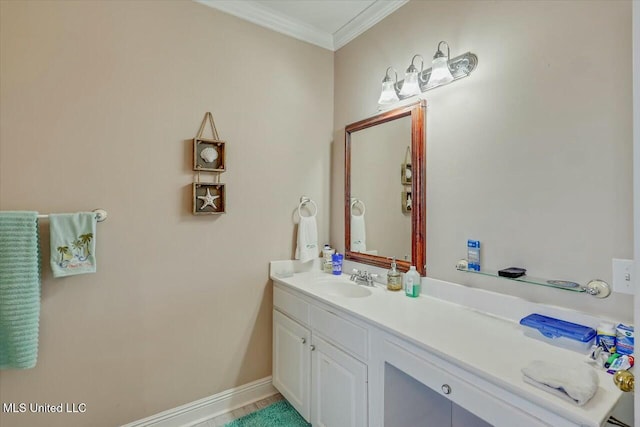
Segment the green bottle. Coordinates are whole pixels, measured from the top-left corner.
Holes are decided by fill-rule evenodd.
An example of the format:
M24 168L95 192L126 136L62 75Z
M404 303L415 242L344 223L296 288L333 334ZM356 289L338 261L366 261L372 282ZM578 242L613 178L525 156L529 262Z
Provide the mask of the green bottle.
M420 275L417 271L415 266L412 265L407 273L405 273L403 283L405 291L406 296L411 297L419 297L421 290L421 279Z

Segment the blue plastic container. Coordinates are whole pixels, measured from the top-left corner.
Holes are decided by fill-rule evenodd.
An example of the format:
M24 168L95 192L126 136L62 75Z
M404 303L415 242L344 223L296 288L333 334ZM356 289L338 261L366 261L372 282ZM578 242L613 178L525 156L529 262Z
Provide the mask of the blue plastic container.
M597 333L593 328L586 326L538 314L530 314L520 320L520 324L526 327L524 329L526 335L530 337L542 340L549 343L582 352L586 353L593 344Z
M343 254L342 254L337 253L332 255L332 274L335 275L341 275L342 273L343 258Z

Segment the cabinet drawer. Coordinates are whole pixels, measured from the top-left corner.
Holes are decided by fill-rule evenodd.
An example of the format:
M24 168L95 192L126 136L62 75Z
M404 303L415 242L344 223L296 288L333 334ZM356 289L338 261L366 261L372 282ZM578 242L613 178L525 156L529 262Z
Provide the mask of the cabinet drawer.
M309 324L309 304L300 298L276 286L274 289L273 300L274 306L283 312L307 325Z
M341 347L364 360L368 358L368 335L366 329L323 309L312 306L310 308L310 323L311 327Z

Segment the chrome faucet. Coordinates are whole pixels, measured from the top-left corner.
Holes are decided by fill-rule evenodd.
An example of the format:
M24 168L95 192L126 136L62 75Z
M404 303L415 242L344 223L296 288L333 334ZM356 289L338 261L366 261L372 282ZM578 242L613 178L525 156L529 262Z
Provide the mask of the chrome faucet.
M366 271L362 271L355 269L353 269L352 273L349 279L357 284L362 284L368 286L374 286L374 278L378 277L378 275L369 273Z

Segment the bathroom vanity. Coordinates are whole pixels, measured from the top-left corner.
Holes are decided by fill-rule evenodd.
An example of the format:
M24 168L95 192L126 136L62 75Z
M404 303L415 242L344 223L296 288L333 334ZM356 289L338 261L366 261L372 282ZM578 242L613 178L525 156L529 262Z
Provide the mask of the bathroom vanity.
M595 396L581 408L524 382L520 370L534 359L570 365L584 364L584 355L526 337L517 322L430 296L407 298L403 292L392 292L381 286L368 287L353 284L347 275L337 276L322 273L318 267L301 272L292 261L276 261L271 264L271 276L274 286L273 337L273 384L298 411L315 426L340 427L387 426L400 427L421 425L438 427L447 426L481 427L488 426L603 426L621 395L608 374L598 370L599 387Z

